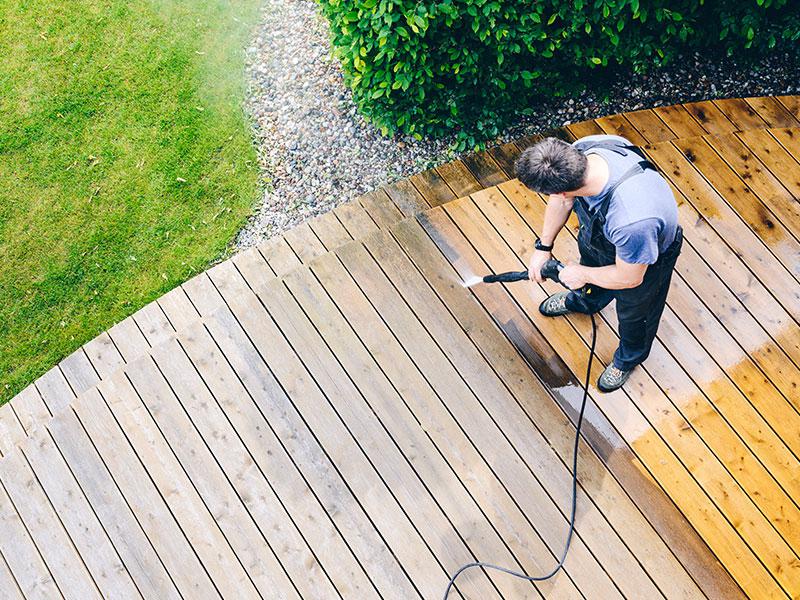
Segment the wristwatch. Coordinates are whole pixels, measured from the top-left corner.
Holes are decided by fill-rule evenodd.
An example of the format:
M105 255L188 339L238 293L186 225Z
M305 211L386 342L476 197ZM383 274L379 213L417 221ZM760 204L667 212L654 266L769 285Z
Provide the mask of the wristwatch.
M535 241L535 249L538 250L542 251L551 252L553 248L553 245L546 245L542 243L540 238L537 237Z

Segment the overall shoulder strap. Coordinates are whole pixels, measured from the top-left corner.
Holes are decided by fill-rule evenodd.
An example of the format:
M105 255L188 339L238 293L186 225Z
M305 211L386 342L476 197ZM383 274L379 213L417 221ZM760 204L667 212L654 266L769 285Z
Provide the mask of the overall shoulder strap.
M626 156L628 151L632 151L640 153L639 149L635 146L630 145L614 140L605 140L599 141L576 142L575 147L582 152L586 152L595 149L603 149L613 152L622 156Z
M654 166L647 160L643 151L637 146L613 140L605 140L601 141L576 142L575 147L580 151L585 153L594 149L602 149L610 151L622 156L627 156L630 151L637 155L645 162L647 162L648 168L656 170Z
M614 192L622 183L633 177L645 172L647 170L657 170L655 166L647 160L640 161L624 172L622 176L611 186L609 188L604 195L603 200L597 211L605 216Z

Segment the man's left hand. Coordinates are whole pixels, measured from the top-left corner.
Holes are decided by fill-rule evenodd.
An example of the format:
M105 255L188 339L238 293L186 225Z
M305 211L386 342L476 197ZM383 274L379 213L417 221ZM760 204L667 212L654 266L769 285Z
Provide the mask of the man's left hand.
M560 281L570 289L577 290L583 287L587 282L584 267L577 264L571 263L566 266L563 269L559 274Z

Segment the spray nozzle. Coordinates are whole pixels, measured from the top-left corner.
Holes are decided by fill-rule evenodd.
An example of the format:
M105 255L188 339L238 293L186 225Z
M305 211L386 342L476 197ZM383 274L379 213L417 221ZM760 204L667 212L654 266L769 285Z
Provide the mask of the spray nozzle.
M485 283L491 283L504 282L502 283L514 282L529 279L529 273L526 269L525 271L514 271L484 276L482 280ZM559 273L565 267L560 261L553 259L549 259L542 268L541 273L543 277L554 281L560 283Z

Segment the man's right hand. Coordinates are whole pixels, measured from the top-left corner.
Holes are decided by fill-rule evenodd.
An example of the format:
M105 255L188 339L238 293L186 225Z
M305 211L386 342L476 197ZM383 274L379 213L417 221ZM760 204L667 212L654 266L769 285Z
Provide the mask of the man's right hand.
M552 253L550 252L538 250L534 250L530 260L528 269L529 273L529 278L539 283L543 283L544 280L541 274L541 271L546 262L552 257Z

